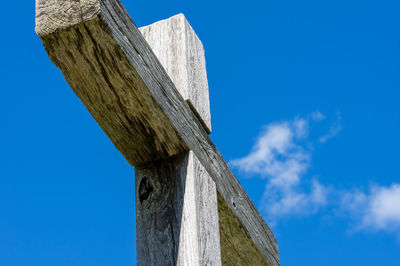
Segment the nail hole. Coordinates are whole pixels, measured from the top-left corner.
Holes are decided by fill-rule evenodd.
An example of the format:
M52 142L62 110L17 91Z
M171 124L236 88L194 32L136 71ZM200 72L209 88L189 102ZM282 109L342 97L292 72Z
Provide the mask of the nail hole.
M139 199L141 203L149 198L150 195L153 191L154 190L149 181L145 176L141 181L140 185L139 186Z

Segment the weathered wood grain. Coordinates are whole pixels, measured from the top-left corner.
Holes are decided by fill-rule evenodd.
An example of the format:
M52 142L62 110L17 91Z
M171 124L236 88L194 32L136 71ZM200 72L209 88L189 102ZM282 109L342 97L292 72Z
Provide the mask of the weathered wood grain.
M214 182L209 183L208 175L195 156L193 152L189 151L171 158L163 159L135 169L136 197L137 248L138 265L221 265L221 260L218 223L217 198Z
M225 266L245 265L254 266L268 266L268 264L263 256L257 248L251 239L249 239L241 223L234 215L231 210L219 193L218 196L218 210L220 226L220 234L221 252L222 264Z
M137 72L131 67L125 55L109 34L105 34L105 24L99 24L100 20L92 20L76 26L67 30L59 30L56 34L48 35L42 39L50 58L62 71L68 83L117 148L132 165L138 165L162 158L166 158L188 149L177 132L151 94Z
M136 190L136 207L138 260L138 265L166 265L165 261L177 263L172 265L221 265L221 259L216 185L191 150L185 154L155 162L148 165L135 168ZM187 97L186 101L191 104L191 99L196 102L199 110L203 110L203 117L207 117L210 126L211 125L210 110L206 111L204 107L209 107L209 101L206 70L205 65L197 62L205 62L205 58L200 41L184 16L181 14L139 29L155 53L171 79L177 87L182 96ZM169 177L174 185L158 185L146 190L147 200L143 200L141 191L148 183L167 182ZM157 196L161 187L163 197ZM163 209L154 208L150 206L162 206ZM166 254L163 245L170 252ZM158 222L158 226L154 226L154 221ZM164 208L168 208L167 216ZM160 248L160 240L164 241ZM164 201L169 201L168 207ZM164 230L170 227L174 230ZM153 237L147 238L148 234ZM162 178L157 176L163 174Z
M197 227L194 219L189 215L195 213L195 206L188 204L193 202L187 199L188 195L193 195L192 187L189 183L193 182L193 180L187 180L189 158L188 152L178 156L154 162L149 165L141 167L135 170L136 206L137 248L137 265L198 265L198 254Z
M65 25L52 32L40 30L52 28L43 23L37 30L51 59L63 72L68 82L116 146L131 164L139 164L158 157L166 157L180 152L184 149L191 149L215 182L219 193L240 222L245 232L252 240L269 265L280 265L276 241L271 231L264 221L221 155L208 136L201 123L180 94L119 0L99 0L100 8L95 19L79 23L71 22L70 27ZM136 138L140 141L132 145ZM96 16L92 13L86 17ZM37 14L43 14L40 9Z
M192 151L189 152L193 160L193 165L195 181L195 199L197 210L197 219L199 239L200 265L209 265L216 266L221 265L221 259L220 234L219 230L220 226L218 212L218 205L216 184Z
M205 55L203 45L183 14L178 14L168 19L160 21L144 27L138 28L150 46L178 90L185 100L191 104L199 115L204 126L207 132L211 134L211 119L208 82L207 77Z
M52 33L58 30L67 28L73 25L96 18L100 11L100 2L97 0L36 0L36 31L39 36L44 36Z

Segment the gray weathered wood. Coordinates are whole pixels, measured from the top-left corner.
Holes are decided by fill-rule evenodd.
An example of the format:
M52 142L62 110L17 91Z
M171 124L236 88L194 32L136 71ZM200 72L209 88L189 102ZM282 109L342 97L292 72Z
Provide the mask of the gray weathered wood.
M280 265L276 241L271 231L264 221L221 155L212 142L202 124L180 94L119 0L79 1L81 5L88 2L95 7L93 13L87 12L82 13L82 20L76 23L76 16L63 16L66 12L60 2L75 2L71 0L54 0L54 5L41 10L45 0L38 0L37 21L41 21L36 28L52 61L61 69L67 81L116 146L131 164L140 164L179 153L188 149L192 150L198 159L215 182L219 193L234 215L239 220L244 231L251 239L269 265ZM63 23L55 23L47 14L57 17L63 17Z
M39 36L45 36L58 30L65 29L71 26L82 22L91 20L96 18L100 12L100 1L96 0L36 0L36 19L35 23L36 25L35 30Z
M216 266L221 265L221 254L219 224L218 205L216 184L192 151L189 151L193 159L193 163L195 182L195 198L197 210L197 219L199 239L200 265L214 265Z
M203 45L183 14L179 14L168 19L157 22L139 29L173 82L177 89L186 101L190 103L198 114L208 133L211 133L211 120L208 83L207 78L205 56Z
M220 239L219 228L216 185L192 151L183 154L154 162L148 165L135 168L136 190L137 252L139 265L221 265ZM183 15L179 14L166 20L158 22L140 29L156 55L183 97L188 101L195 102L198 110L211 127L208 90L204 51L199 39ZM142 199L145 193L147 199Z
M160 160L135 170L136 206L137 248L137 259L138 265L199 265L197 256L198 254L197 227L194 219L187 217L191 213L195 212L195 206L188 204L184 207L185 199L186 194L186 204L188 195L193 195L192 186L188 185L191 181L187 180L189 167L189 159L188 152L165 160ZM184 249L183 247L187 242L193 242Z
M216 188L214 184L200 163L196 158L193 152L189 151L167 159L163 159L135 169L137 243L138 265L221 265L221 260Z

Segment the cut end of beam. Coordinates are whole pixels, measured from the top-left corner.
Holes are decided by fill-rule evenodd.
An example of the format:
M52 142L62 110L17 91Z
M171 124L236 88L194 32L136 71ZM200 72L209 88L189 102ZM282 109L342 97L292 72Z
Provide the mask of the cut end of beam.
M65 29L77 24L94 19L97 17L100 11L100 0L36 0L36 23L35 30L39 37L43 37L59 30Z

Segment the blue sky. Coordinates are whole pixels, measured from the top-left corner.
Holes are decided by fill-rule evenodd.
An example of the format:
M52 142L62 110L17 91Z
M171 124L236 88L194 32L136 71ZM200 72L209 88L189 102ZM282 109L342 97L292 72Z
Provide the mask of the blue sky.
M143 26L179 13L184 13L204 44L209 78L213 129L211 137L266 220L272 227L278 241L282 265L400 265L400 74L400 33L399 2L394 0L276 1L160 1L146 2L123 0L125 5L138 26ZM67 85L59 70L51 63L34 31L34 0L17 7L14 1L5 1L3 5L1 54L2 101L0 108L2 118L0 165L0 265L13 266L38 265L136 265L133 170L118 152Z

